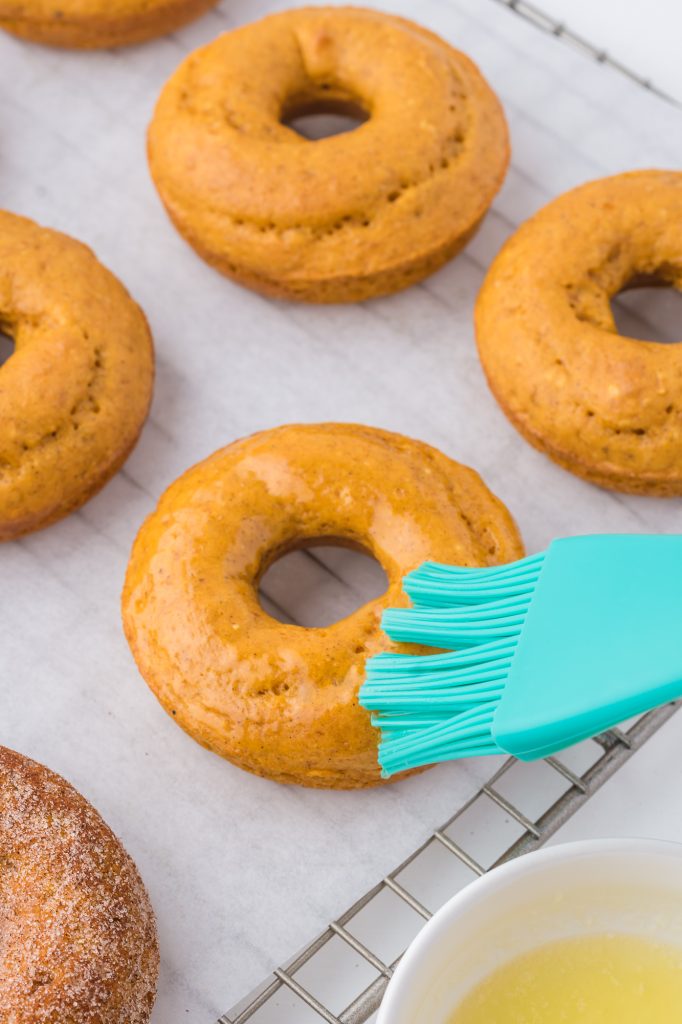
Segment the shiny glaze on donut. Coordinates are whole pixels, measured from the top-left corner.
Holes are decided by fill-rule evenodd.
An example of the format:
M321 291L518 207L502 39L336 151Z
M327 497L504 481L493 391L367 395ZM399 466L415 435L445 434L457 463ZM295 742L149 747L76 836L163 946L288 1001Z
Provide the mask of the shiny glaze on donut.
M189 470L167 490L135 541L123 594L123 616L126 634L142 674L167 711L200 743L250 771L281 781L316 786L351 788L378 784L377 737L368 713L357 705L357 694L367 656L394 648L379 628L384 607L406 603L401 584L404 574L429 558L473 566L518 559L524 551L512 518L475 473L425 444L381 430L346 423L281 427L235 442ZM375 556L388 576L387 592L331 626L313 629L283 624L270 617L259 604L258 585L265 570L283 552L322 540L359 547Z

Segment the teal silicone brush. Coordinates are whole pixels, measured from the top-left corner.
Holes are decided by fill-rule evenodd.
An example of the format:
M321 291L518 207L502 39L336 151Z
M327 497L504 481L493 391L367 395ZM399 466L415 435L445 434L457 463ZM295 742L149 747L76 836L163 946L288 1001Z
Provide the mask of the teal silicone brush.
M380 731L379 760L385 776L418 766L475 755L507 753L527 761L543 757L611 727L629 717L682 696L682 535L603 535L553 541L547 551L507 565L480 569L427 563L406 577L403 585L414 607L387 610L382 625L391 640L454 650L429 655L381 654L370 659L359 699Z

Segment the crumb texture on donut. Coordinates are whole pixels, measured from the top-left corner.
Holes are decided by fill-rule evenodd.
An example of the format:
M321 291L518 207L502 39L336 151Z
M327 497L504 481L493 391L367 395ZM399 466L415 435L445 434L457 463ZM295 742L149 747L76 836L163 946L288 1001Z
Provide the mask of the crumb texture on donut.
M403 288L432 272L461 248L476 229L503 180L509 157L507 126L498 100L471 60L432 33L407 20L369 9L320 7L290 10L225 34L189 56L164 87L149 130L149 162L154 181L171 218L190 244L218 270L255 289L274 296L320 302L354 301ZM366 111L368 119L353 131L316 141L304 139L283 122L299 112L350 106Z
M490 268L478 298L475 315L478 349L491 389L510 420L531 443L568 470L600 486L625 492L666 496L682 494L682 344L665 344L620 336L609 301L626 288L655 284L682 289L682 172L638 171L590 182L554 200L522 226L505 245Z
M142 675L174 720L199 742L243 768L278 781L333 788L355 788L381 784L377 755L377 732L356 699L367 657L383 650L397 650L380 628L384 608L405 604L402 577L427 559L470 565L496 564L523 556L523 546L510 515L475 473L425 444L383 430L351 424L285 426L236 441L188 471L169 488L140 531L132 552L123 593L123 617L126 634ZM380 562L388 578L387 592L333 625L310 630L276 621L261 608L258 584L269 565L285 551L321 542L349 545L369 552Z
M0 540L7 540L51 523L84 503L115 473L134 446L148 412L153 386L153 349L146 318L117 279L107 271L86 246L64 235L5 212L0 212L0 330L14 338L15 351L0 369Z
M147 1024L154 1002L158 964L155 921L146 891L133 863L96 811L66 782L42 766L0 746L0 1019L3 1024Z
M13 34L31 41L59 47L79 49L93 49L123 46L141 42L173 31L213 7L219 0L0 0L0 27Z

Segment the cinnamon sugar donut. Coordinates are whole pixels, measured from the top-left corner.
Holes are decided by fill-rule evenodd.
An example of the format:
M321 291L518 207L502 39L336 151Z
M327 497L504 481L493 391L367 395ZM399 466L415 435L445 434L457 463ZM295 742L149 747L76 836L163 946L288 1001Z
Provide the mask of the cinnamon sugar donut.
M116 47L137 43L171 32L213 7L219 0L0 0L0 28L25 39L53 46L78 49L92 49Z
M507 126L499 102L472 61L434 34L409 21L374 10L320 7L290 10L227 33L189 56L165 85L149 130L149 162L154 181L174 224L199 254L223 273L252 288L272 296L316 302L356 301L402 289L428 275L457 253L472 236L502 183L509 157ZM283 123L304 112L359 110L369 117L353 131L315 141L307 140Z
M118 280L106 270L87 247L65 235L41 227L24 218L0 210L0 331L14 338L15 351L0 368L0 541L11 539L53 522L80 506L101 488L123 463L136 442L148 412L153 386L153 349L145 316Z
M147 1024L154 1000L158 967L158 953L154 917L145 888L131 859L94 809L65 781L41 765L0 746L0 1019L3 1024Z
M628 287L656 284L682 289L682 172L649 170L623 174L588 183L555 199L528 221L507 242L489 270L476 303L476 333L480 357L491 388L509 419L528 441L566 469L598 485L618 491L661 496L682 494L682 345L642 341L618 334L609 300Z
M377 732L357 698L366 658L380 651L401 649L382 633L381 616L385 607L406 605L402 577L427 559L470 565L489 565L522 557L522 544L510 515L475 473L425 444L386 431L351 424L289 425L237 441L190 469L169 488L142 527L133 548L123 594L123 617L126 634L141 673L167 711L197 741L243 768L278 781L318 787L359 788L382 783L377 757ZM267 568L286 551L321 542L357 547L374 555L389 577L386 593L330 626L312 629L276 622L261 607L257 587Z

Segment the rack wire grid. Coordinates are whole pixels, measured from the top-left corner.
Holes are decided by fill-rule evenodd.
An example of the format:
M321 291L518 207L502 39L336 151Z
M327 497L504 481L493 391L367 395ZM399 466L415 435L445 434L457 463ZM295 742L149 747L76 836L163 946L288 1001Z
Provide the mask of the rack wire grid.
M678 105L677 101L661 90L649 79L640 75L611 55L605 49L597 47L583 37L573 31L564 24L549 16L538 7L526 0L493 0L509 9L544 32L556 37L584 54L589 58L626 76L640 86L668 101Z
M524 764L510 757L478 792L401 864L323 931L319 936L238 1005L219 1019L218 1024L276 1024L325 1020L329 1024L365 1024L376 1014L388 983L409 941L444 902L475 878L516 857L541 847L678 709L675 702L640 717L622 729L614 729L546 760ZM362 979L352 999L343 1008L335 1005L355 976ZM387 930L386 917L399 918L402 909L402 922ZM346 985L339 985L341 972Z
M512 859L541 847L589 800L678 709L675 702L541 762L525 763L508 758L479 790L401 864L334 921L306 947L264 981L262 985L220 1018L216 1024L313 1024L322 1020L332 1024L366 1024L375 1017L387 985L410 941L448 898L479 876ZM669 102L675 102L655 85L524 0L493 0L532 24L584 53L589 58L617 71Z

